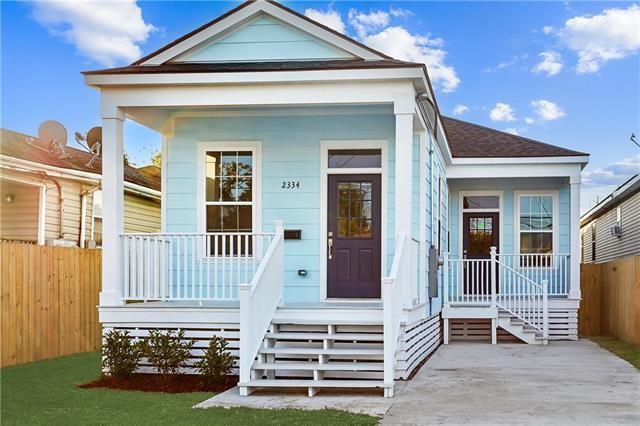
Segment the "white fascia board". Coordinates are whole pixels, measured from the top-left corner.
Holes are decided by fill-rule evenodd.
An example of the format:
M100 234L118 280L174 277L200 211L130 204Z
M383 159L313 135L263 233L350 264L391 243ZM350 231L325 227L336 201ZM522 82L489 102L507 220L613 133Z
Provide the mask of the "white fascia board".
M416 80L417 91L423 90L428 85L422 68L416 67L409 68L400 67L399 68L367 69L315 70L291 71L228 72L202 73L169 73L147 74L94 74L84 75L85 83L90 86L121 86L190 85L241 84L303 82L354 81Z
M252 106L290 106L328 104L375 104L404 103L414 95L415 89L410 81L364 82L340 83L333 82L313 83L265 84L256 85L238 84L219 85L204 87L192 85L188 86L115 87L103 88L101 99L101 109L102 117L109 117L126 107L154 107L158 108Z
M466 164L455 163L447 169L447 179L466 178L508 178L549 177L567 177L571 178L572 182L580 182L581 163L556 163L550 162L542 163L540 162L498 163L484 162L486 163Z
M189 50L224 32L229 30L257 14L262 12L272 16L316 37L345 51L366 60L378 60L383 58L373 52L347 40L310 22L269 3L260 1L247 6L239 10L218 22L208 27L170 48L144 61L141 65L154 66L167 62Z
M44 171L51 177L78 180L93 184L97 184L101 182L102 178L100 174L62 168L54 166L42 164L0 154L0 167L5 168L10 170L36 173ZM160 199L161 195L161 191L154 190L132 182L124 181L124 188L134 192L141 193L152 197Z
M586 164L589 160L589 155L585 156L569 156L547 157L507 157L463 158L453 158L453 165L483 164L544 164L573 163Z

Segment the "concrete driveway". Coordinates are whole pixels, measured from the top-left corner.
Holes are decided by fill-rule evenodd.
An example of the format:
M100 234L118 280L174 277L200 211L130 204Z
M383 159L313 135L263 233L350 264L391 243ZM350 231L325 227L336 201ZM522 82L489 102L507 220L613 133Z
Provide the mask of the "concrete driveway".
M640 424L640 372L631 365L588 340L581 340L576 342L553 342L547 346L536 346L521 344L500 344L456 343L441 347L397 396L392 406L383 419L382 424L432 424L437 423L464 424Z

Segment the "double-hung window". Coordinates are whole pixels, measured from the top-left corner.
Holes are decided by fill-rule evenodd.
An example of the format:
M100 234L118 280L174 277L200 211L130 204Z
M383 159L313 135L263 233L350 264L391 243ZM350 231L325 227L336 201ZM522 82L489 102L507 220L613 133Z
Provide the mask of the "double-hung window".
M543 193L539 194L519 194L518 201L518 216L519 250L520 254L542 255L547 254L552 254L556 243L555 239L556 235L554 195L550 193ZM544 256L532 256L525 263L529 266L546 266L550 261L550 257Z
M221 254L223 245L226 255L241 254L252 254L252 238L239 236L254 232L254 227L256 183L255 168L255 150L233 149L211 149L205 151L205 159L204 222L205 232L211 233L233 234L229 236L223 236L220 242L211 245L210 254ZM214 246L218 246L216 253Z

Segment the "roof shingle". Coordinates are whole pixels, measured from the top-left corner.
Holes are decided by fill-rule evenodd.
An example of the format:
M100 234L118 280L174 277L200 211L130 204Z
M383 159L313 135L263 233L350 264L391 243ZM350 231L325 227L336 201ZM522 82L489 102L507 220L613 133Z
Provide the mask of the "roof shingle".
M443 116L443 121L453 158L481 158L518 157L544 157L567 156L585 156L590 154L571 150L534 140L452 118Z
M79 171L101 175L102 171L101 157L94 162L94 167L91 168L86 166L93 155L85 151L66 146L65 151L71 155L71 158L65 159L61 159L57 156L35 146L41 142L38 138L5 129L0 129L0 154L7 156L45 165L66 169ZM161 182L160 175L139 170L131 166L124 165L124 177L125 181L158 191L161 191Z

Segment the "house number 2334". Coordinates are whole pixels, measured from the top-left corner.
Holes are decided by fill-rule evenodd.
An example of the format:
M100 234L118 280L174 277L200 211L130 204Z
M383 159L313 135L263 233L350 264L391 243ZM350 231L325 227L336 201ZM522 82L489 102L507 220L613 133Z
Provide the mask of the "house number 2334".
M282 181L282 185L281 188L284 189L295 189L300 188L300 182L298 181Z

